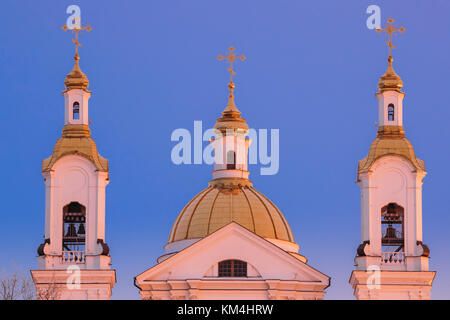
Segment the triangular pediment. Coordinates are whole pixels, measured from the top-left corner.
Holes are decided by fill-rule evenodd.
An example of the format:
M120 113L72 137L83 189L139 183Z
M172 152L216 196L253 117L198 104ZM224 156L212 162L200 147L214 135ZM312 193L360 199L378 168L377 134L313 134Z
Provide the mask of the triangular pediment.
M207 272L220 261L234 259L245 261L256 270L255 274L253 279L297 281L304 282L313 282L328 286L330 278L279 247L234 222L232 222L213 233L142 273L135 278L138 283L149 281L163 281L193 279L202 279L215 277Z

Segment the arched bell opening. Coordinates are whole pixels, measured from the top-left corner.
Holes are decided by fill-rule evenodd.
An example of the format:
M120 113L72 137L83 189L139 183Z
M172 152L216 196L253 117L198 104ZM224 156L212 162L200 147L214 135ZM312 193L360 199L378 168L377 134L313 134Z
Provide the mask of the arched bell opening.
M384 262L404 262L404 208L395 203L390 203L381 209L381 237L382 253Z
M388 121L394 121L395 119L395 108L393 104L389 104L388 107Z
M77 202L72 202L63 207L63 241L62 245L63 249L63 261L77 263L85 262L85 251L86 243L85 245L86 223L86 207Z
M73 119L75 120L79 120L80 118L80 106L79 102L74 102L73 107Z

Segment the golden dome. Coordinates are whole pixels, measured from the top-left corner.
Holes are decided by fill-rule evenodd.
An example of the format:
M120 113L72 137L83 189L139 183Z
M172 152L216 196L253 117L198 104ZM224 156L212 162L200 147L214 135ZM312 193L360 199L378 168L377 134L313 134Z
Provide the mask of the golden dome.
M388 58L388 67L384 75L380 77L378 84L378 89L379 87L380 92L391 90L395 91L399 91L403 88L403 83L400 77L400 76L397 75L392 66L393 59L391 55Z
M359 161L358 168L358 175L369 171L372 165L380 158L387 155L398 155L410 161L417 171L425 171L424 161L416 157L412 144L405 136L404 131L402 126L380 126L377 133L377 136L370 146L369 154L363 159Z
M165 248L170 255L182 248L171 244L179 241L190 240L194 241L208 236L224 226L234 222L263 238L279 246L305 262L306 258L298 254L298 246L295 242L292 232L285 218L279 209L265 196L253 188L253 183L246 178L236 177L233 173L234 169L230 169L229 176L223 173L211 181L208 187L195 196L183 209L178 216L170 232L168 243ZM227 106L222 112L222 116L218 118L214 127L216 134L220 132L227 135L229 129L245 137L248 131L248 126L245 119L241 117L241 113L234 102L234 93L235 85L232 80L233 73L232 62L238 59L242 60L246 59L243 55L238 57L233 54L234 48L230 47L230 55L225 57L219 56L219 60L227 60L231 62L230 70L231 77L228 85L229 93ZM218 171L228 171L222 169L214 168Z
M74 66L72 70L66 77L64 81L65 87L66 85L66 90L77 89L82 89L87 91L87 89L89 85L89 81L87 77L81 70L79 66L79 57L77 53L74 57L75 62Z
M249 180L243 179L219 179L221 181L211 181L209 186L192 199L183 209L176 220L172 228L169 238L169 243L187 239L195 239L205 237L233 221L262 237L268 239L273 239L287 241L295 243L292 232L285 218L278 208L268 199L254 188Z
M56 162L61 158L67 155L74 154L81 156L89 160L94 164L98 171L108 172L108 160L104 158L98 153L96 144L90 135L90 130L88 125L78 124L66 124L62 131L62 137L59 138L55 144L52 155L43 161L42 172L50 171Z

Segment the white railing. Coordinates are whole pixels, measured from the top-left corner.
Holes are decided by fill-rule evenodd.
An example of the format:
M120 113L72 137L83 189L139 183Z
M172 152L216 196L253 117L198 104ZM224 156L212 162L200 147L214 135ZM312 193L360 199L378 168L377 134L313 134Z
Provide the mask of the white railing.
M382 252L381 257L381 262L385 264L404 264L405 262L405 253L403 252Z
M85 263L85 251L63 251L62 254L62 260L63 262L76 263Z

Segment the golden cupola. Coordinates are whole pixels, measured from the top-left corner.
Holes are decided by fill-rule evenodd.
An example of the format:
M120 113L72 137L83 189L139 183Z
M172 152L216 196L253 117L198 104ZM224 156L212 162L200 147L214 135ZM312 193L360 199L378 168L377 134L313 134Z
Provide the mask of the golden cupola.
M232 222L237 223L254 233L279 246L306 263L306 258L298 254L299 247L295 242L291 229L284 216L274 203L253 187L253 183L248 179L247 162L247 153L245 152L245 162L241 167L227 164L223 166L215 163L213 174L213 179L209 182L209 186L196 195L181 211L171 229L168 242L165 247L168 254L179 250L182 243L189 244L207 236ZM241 149L247 150L250 144L249 140L244 138L248 131L248 126L234 102L234 90L235 86L231 78L228 88L229 93L227 106L215 123L216 140L212 143L216 143L215 150L225 144L224 140L229 139L233 141L242 141ZM219 60L226 59L231 62L238 59L243 60L244 56L238 57L234 56L233 48L230 48L230 55L226 57L219 56ZM228 70L233 76L234 72L230 67ZM221 138L216 138L220 132Z
M396 73L393 68L392 64L393 60L392 56L388 56L388 66L386 71L380 78L378 84L379 91L381 92L389 90L399 91L401 90L403 86L403 82L400 77Z
M205 237L233 221L264 238L271 239L276 239L295 243L291 229L281 211L266 197L254 188L251 183L233 183L231 180L229 183L220 185L212 184L195 196L183 209L176 220L172 228L169 238L169 243L187 239L196 239Z
M87 89L89 85L89 81L87 77L82 71L79 65L79 60L80 58L77 51L74 57L75 62L72 71L68 74L67 75L64 81L65 86L66 90L77 89L87 90Z
M385 41L389 48L388 65L386 72L380 78L378 83L378 87L380 92L389 91L396 91L400 92L403 86L403 83L401 79L396 73L393 68L392 63L393 63L392 50L395 46L393 45L392 38L395 33L403 34L406 30L402 25L399 29L392 24L395 22L392 17L387 20L387 24L385 28L378 28L374 30L379 33L383 32L388 35L388 41Z
M234 99L234 93L235 85L232 80L228 83L229 93L228 102L226 108L222 112L222 116L217 119L214 129L219 130L224 133L228 130L243 130L248 131L248 126L245 119L241 117L241 113L236 106Z
M359 161L358 168L358 182L360 174L366 173L370 171L373 164L379 159L385 156L392 155L397 155L408 160L417 171L425 171L425 166L423 161L416 157L414 149L410 141L406 138L403 126L403 98L405 94L401 90L403 86L403 82L400 77L394 70L392 65L393 61L392 54L392 48L395 48L392 42L392 37L394 33L398 32L402 33L407 30L402 26L398 29L393 25L394 19L388 18L386 27L382 29L376 29L377 33L384 32L388 35L387 44L389 48L388 64L386 72L380 78L378 84L379 91L376 94L379 104L379 118L377 136L371 144L368 155L363 159Z
M82 45L78 42L78 33L83 30L89 31L93 28L89 26L71 29L75 34L73 41L76 47L74 59L74 65L71 72L67 74L64 80L65 90L62 92L65 100L65 120L62 135L56 142L54 146L52 155L43 161L42 172L50 171L58 160L63 157L69 155L77 155L85 158L91 161L99 172L108 172L108 160L102 157L97 150L97 146L91 135L91 131L89 127L88 103L91 93L88 89L89 81L87 77L81 70L79 63L78 47ZM67 26L63 26L64 31L70 30Z

